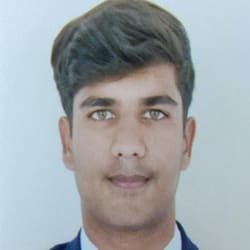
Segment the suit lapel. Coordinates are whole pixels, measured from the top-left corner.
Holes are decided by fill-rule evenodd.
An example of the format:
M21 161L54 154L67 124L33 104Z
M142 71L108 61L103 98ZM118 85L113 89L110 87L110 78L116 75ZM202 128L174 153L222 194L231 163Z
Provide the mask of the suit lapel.
M198 247L191 242L191 241L186 234L184 229L180 223L178 221L177 224L179 230L181 234L182 244L182 250L198 250Z
M75 239L74 239L70 242L68 244L65 250L81 250L80 239L80 234L81 230L79 230L79 232Z

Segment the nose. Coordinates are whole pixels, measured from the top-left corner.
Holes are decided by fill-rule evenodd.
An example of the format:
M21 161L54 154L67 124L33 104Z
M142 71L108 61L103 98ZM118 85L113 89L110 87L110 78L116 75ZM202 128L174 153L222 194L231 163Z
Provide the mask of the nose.
M138 126L130 124L130 125L118 128L113 138L111 152L112 150L112 155L117 158L143 158L145 154L146 150L146 147L144 141L143 135Z

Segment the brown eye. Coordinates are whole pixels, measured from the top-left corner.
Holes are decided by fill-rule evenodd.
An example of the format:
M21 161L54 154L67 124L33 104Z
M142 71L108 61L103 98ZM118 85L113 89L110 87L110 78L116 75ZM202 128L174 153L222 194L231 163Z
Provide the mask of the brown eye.
M98 110L100 111L96 111L91 114L90 117L94 120L100 121L113 119L114 118L114 114L111 112L107 110Z

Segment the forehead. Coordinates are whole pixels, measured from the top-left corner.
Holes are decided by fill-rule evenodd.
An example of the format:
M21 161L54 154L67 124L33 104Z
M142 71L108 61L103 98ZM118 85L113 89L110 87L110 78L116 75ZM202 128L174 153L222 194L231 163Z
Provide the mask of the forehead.
M177 102L180 103L181 101L181 97L177 87L177 82L175 69L173 65L165 64L161 64L144 68L134 72L124 77L118 79L108 80L102 81L95 84L86 86L79 90L74 99L74 106L78 106L87 98L91 96L98 97L105 97L113 99L118 103L133 103L138 102L142 99L152 96L168 95Z

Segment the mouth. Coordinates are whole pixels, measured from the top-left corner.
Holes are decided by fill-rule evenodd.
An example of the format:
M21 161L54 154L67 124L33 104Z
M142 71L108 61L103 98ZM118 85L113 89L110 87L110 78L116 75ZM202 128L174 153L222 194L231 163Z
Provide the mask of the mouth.
M127 175L116 175L114 176L108 177L108 180L115 186L119 188L126 189L134 189L142 187L148 183L150 179L151 178L139 175L125 176Z

